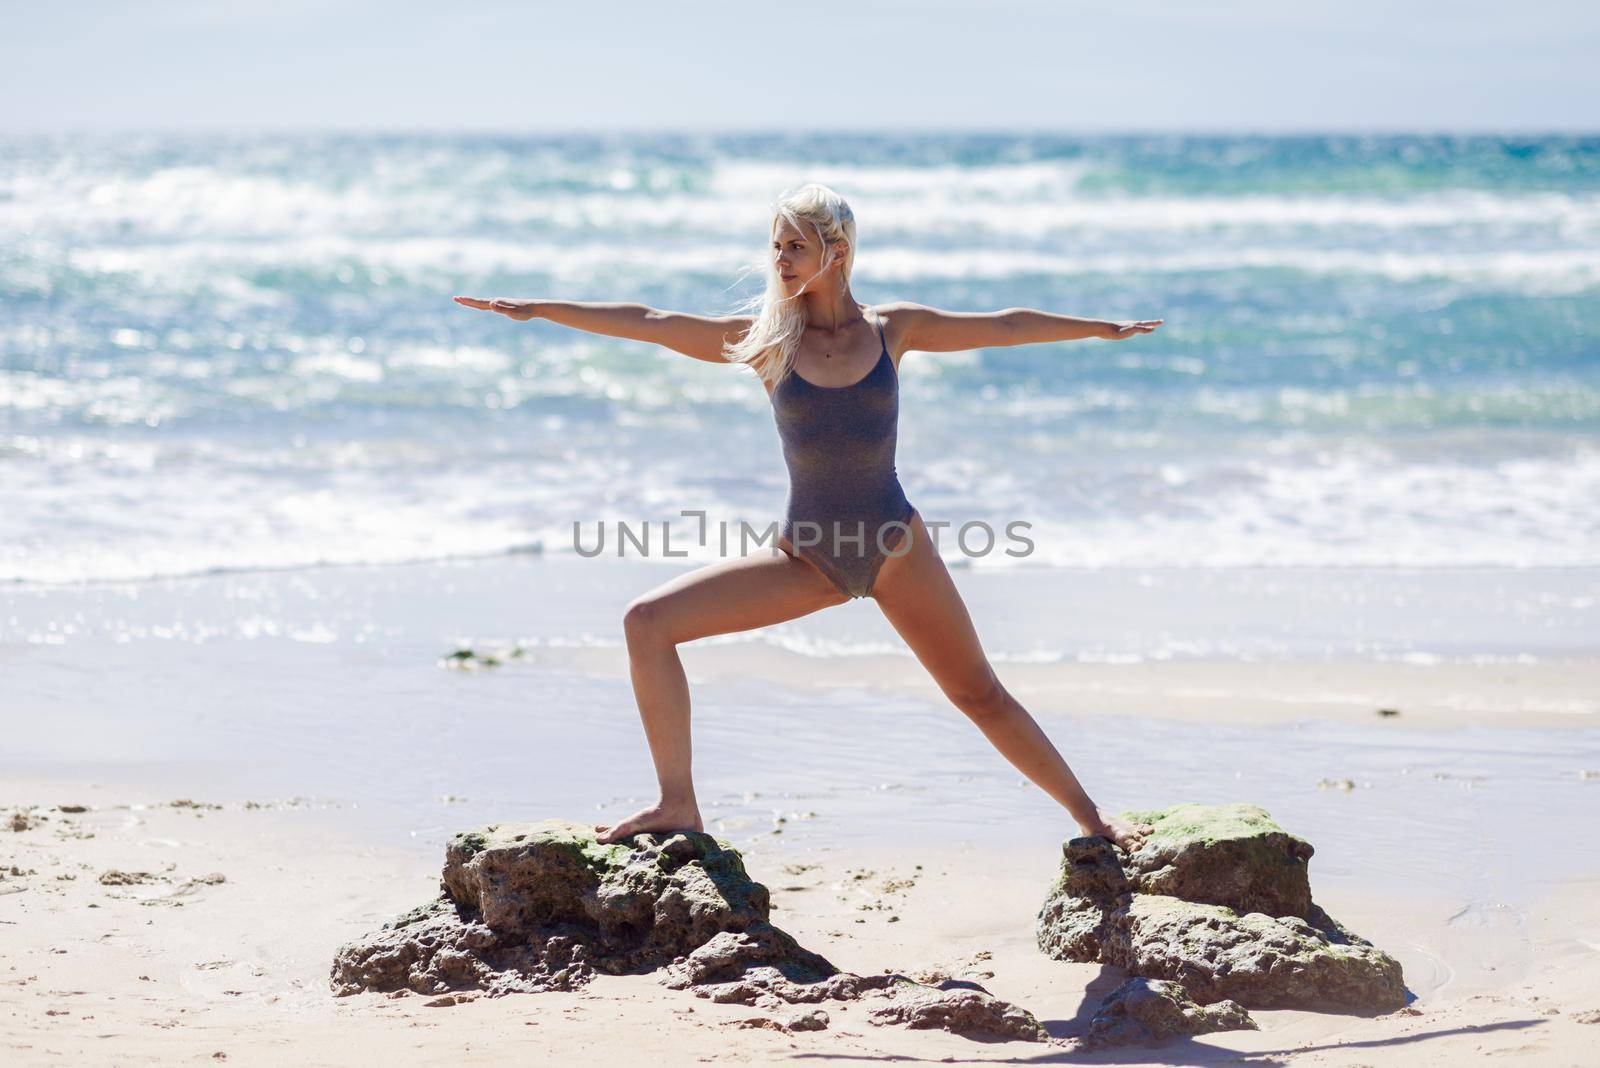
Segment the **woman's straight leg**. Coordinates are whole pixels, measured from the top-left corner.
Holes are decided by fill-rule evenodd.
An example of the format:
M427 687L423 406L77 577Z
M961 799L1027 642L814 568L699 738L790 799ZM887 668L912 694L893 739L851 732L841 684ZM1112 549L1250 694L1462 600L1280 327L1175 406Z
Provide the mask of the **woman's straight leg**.
M1131 849L1150 831L1149 825L1128 823L1099 810L1037 722L1002 685L987 658L966 607L919 514L914 515L899 548L910 542L905 554L884 561L870 595L948 698L973 721L1005 758L1070 812L1084 834L1102 834Z

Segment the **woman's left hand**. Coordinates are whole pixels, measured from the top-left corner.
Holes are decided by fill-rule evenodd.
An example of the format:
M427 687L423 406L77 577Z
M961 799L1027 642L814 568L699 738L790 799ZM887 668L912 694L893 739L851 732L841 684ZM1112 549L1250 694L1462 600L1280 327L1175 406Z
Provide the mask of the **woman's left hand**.
M1105 324L1105 330L1097 336L1109 340L1120 340L1138 334L1149 333L1163 324L1164 320L1153 320L1112 322Z

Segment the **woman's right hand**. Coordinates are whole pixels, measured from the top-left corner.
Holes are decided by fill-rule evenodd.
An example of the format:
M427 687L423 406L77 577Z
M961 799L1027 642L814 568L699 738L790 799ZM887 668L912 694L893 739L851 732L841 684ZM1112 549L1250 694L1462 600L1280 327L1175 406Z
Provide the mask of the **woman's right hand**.
M462 305L481 310L496 312L517 321L527 321L537 316L537 300L499 299L487 299L455 295L454 300Z

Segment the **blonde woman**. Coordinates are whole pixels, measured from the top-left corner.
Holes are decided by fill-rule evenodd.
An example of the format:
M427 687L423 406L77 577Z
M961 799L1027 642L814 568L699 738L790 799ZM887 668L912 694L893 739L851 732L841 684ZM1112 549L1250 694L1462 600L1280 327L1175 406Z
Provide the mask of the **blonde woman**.
M1155 330L1163 320L1116 322L1074 318L1021 308L989 313L955 313L906 302L864 307L849 289L856 244L855 218L843 197L814 183L782 196L773 210L765 288L738 314L710 318L625 303L455 297L460 304L522 321L539 318L589 332L653 343L705 362L742 364L755 371L771 399L791 483L777 551L759 551L682 574L633 600L623 615L632 684L658 778L659 801L613 825L596 827L601 841L612 842L644 831L704 830L691 775L690 693L677 646L700 638L777 624L856 598L871 597L946 695L1012 764L1068 810L1083 834L1106 836L1125 848L1134 848L1151 828L1114 817L1096 806L1037 722L1003 686L985 655L969 614L915 507L903 494L894 466L898 405L898 364L906 351L941 352L1090 338L1121 339Z

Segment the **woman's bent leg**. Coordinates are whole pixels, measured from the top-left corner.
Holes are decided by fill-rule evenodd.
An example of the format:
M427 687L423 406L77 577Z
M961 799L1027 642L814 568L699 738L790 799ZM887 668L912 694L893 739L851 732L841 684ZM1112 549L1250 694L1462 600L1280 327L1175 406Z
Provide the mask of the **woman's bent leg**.
M702 637L753 629L793 619L847 600L813 565L781 551L759 550L747 556L714 564L674 578L634 600L626 609L624 623L633 689L658 779L660 801L614 825L595 827L603 843L645 831L704 830L691 776L690 689L676 646Z

